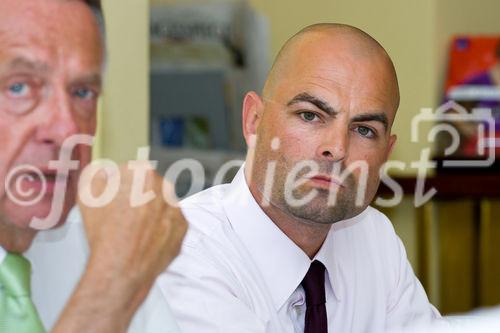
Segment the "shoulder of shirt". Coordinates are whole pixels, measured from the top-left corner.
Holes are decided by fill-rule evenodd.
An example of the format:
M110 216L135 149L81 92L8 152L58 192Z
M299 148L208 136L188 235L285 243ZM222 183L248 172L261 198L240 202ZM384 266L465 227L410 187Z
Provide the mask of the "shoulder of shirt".
M220 237L223 230L229 222L225 212L223 202L224 196L229 188L230 184L223 184L214 186L193 195L181 201L180 204L181 209L189 225L189 229L184 242L184 246L193 247L199 243L200 238L208 239L213 238L215 239Z
M392 223L388 217L383 213L376 209L370 206L367 212L367 217L369 228L365 231L372 237L374 237L374 241L379 245L379 249L384 253L398 253L401 251L402 243L399 237L396 232Z
M367 206L367 212L368 216L372 219L377 226L388 229L387 231L395 232L392 224L389 218L383 213L379 210L371 206Z
M375 224L381 231L386 233L392 236L396 235L396 233L393 225L390 219L383 213L377 209L373 207L369 206L368 208L373 220Z
M400 264L402 259L406 259L406 255L403 244L396 233L394 228L391 222L387 216L375 208L370 206L358 216L353 218L350 224L334 230L333 236L337 244L347 244L347 242L353 242L350 246L351 251L360 251L373 259L377 257L379 267L384 267L383 271L388 274L391 274L391 278L387 281L393 282L399 274Z

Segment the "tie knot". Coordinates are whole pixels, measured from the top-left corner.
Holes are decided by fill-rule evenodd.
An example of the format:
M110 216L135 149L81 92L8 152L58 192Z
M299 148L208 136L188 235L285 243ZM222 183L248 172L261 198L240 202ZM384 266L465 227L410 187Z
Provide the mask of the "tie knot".
M8 253L4 260L0 265L0 285L3 286L6 293L12 296L30 296L31 291L30 284L31 266L29 261L21 255Z
M305 290L306 300L306 305L320 305L325 304L326 300L325 293L325 266L320 262L315 260L312 263L301 284Z

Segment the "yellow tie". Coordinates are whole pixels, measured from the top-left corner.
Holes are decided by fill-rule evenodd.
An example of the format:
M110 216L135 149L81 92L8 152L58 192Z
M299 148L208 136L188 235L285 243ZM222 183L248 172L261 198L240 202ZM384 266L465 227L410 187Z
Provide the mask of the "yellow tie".
M0 332L4 333L44 333L46 332L31 299L31 290L30 286L31 274L31 266L28 260L21 255L9 253L0 265Z

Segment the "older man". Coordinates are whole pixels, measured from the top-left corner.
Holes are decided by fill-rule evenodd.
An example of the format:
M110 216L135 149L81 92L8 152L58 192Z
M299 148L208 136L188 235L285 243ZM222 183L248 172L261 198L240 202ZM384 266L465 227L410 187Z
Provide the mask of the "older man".
M249 149L245 165L230 184L213 187L182 202L183 211L191 226L180 255L159 281L184 332L297 332L316 333L337 332L383 332L419 322L427 322L440 315L429 302L423 289L409 265L403 245L386 216L369 206L379 186L379 170L388 158L396 139L391 129L399 103L399 93L395 69L387 53L372 37L356 28L337 24L320 24L305 28L287 42L276 59L261 96L251 92L246 95L243 106L243 131Z
M90 145L80 144L72 152L72 160L79 162L78 169L71 172L67 178L56 176L55 170L50 167L50 161L57 160L63 143L76 134L94 135L96 127L96 103L101 90L101 80L104 57L104 44L99 1L67 0L1 0L0 6L0 177L2 184L0 191L0 332L32 333L43 332L44 328L30 294L30 263L21 255L29 248L38 231L32 223L33 218L43 219L49 216L53 202L62 198L57 192L57 187L63 187L64 199L62 213L49 224L62 224L75 202L80 171L90 162ZM90 256L83 275L54 328L54 332L122 332L126 330L133 315L148 293L156 277L176 255L185 231L185 221L179 211L166 205L160 196L144 205L133 208L129 205L130 188L134 175L123 167L121 177L122 190L109 205L94 209L81 205L89 242ZM159 193L162 180L152 172L146 172L146 188ZM65 278L65 271L61 270L58 275L49 276L44 286L56 295L58 286L48 284ZM102 173L93 180L94 190L101 191L106 183L106 176ZM15 199L23 195L35 200L28 206ZM47 180L45 186L33 171L38 169Z

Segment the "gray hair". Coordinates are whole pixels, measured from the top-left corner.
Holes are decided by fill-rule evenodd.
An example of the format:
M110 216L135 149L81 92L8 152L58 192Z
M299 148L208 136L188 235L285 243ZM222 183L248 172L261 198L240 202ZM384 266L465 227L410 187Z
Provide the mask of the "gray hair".
M101 38L102 43L104 50L104 60L102 68L102 72L105 73L107 66L107 55L106 36L106 32L105 21L101 3L101 0L83 0L85 4L89 7L92 12L93 13L99 27Z
M101 38L104 45L106 45L106 34L105 21L102 8L101 0L84 0L84 3L88 5L90 8L95 17L99 27L101 34Z

